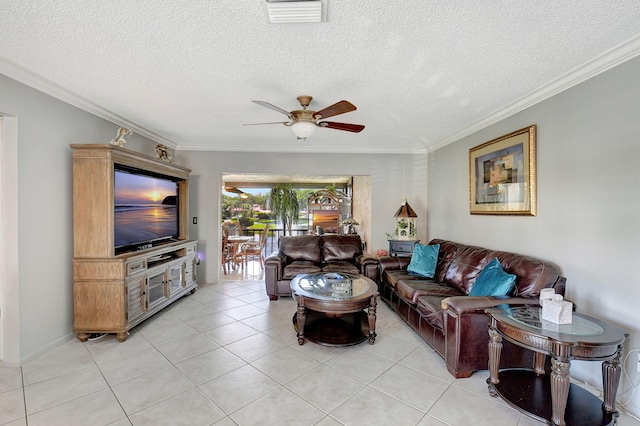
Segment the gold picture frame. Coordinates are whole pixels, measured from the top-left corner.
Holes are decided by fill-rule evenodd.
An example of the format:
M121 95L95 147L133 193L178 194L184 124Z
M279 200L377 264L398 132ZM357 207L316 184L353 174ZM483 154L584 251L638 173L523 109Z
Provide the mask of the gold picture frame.
M470 214L498 215L515 215L536 216L537 212L536 197L536 125L532 125L484 143L469 150L470 202Z

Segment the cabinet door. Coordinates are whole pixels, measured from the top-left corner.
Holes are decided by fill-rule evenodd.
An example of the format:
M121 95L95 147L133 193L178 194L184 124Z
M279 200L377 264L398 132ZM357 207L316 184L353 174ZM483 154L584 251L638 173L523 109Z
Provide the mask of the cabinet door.
M183 272L183 264L178 264L180 265L175 265L170 267L168 271L169 277L169 291L171 295L180 290L184 287Z
M142 315L146 310L146 276L127 280L127 291L128 295L127 302L127 323L130 323Z
M193 284L197 281L196 272L197 256L190 256L186 261L184 265L185 266L184 275L184 285L185 287L189 286Z
M166 274L166 270L155 274L150 274L147 281L147 309L151 309L154 305L159 303L164 300L168 297Z

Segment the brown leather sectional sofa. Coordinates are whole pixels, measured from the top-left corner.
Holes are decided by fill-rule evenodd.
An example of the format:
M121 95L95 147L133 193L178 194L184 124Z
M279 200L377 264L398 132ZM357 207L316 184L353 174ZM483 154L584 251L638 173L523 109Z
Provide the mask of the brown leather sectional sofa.
M418 277L407 272L411 257L381 257L379 290L382 298L430 345L444 358L449 372L457 378L468 377L475 371L488 369L488 317L483 310L501 304L537 304L540 290L549 287L555 288L556 293L564 294L566 279L560 275L558 268L548 262L517 254L461 244L436 238L428 244L440 244L435 276L431 279ZM516 287L512 296L468 296L469 292L482 268L496 256L505 271L516 276ZM530 367L532 363L532 352L518 347L505 340L501 356L501 367Z
M364 275L376 282L378 281L378 259L363 251L363 245L361 239L358 235L336 235L319 235L287 236L279 238L279 249L265 259L265 277L266 291L271 300L277 300L279 296L291 296L290 280L298 274L324 272L340 272Z

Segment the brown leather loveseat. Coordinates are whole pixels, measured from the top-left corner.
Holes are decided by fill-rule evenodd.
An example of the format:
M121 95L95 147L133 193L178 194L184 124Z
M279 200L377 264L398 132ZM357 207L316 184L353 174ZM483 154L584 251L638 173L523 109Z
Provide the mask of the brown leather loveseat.
M489 318L484 309L503 304L537 304L540 290L544 288L555 288L557 294L564 294L566 280L551 263L530 257L442 240L434 238L429 245L440 244L435 272L433 279L416 276L407 271L411 257L380 257L380 293L383 299L431 346L444 358L449 372L457 378L468 377L475 371L488 369L488 328ZM508 296L468 296L482 268L495 258L498 259L505 272L516 275L514 290ZM501 367L530 367L532 363L532 352L522 349L505 340L501 356Z
M266 291L271 300L277 300L279 296L291 296L290 282L297 274L323 272L339 272L364 275L376 282L378 281L378 262L376 258L363 251L363 245L361 239L358 235L339 235L310 235L281 237L278 244L279 248L265 259L265 277Z

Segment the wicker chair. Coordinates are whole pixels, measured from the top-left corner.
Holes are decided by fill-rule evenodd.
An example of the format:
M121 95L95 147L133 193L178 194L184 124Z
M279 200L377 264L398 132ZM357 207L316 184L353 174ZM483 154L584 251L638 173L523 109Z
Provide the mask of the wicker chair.
M222 229L227 231L227 236L242 236L243 234L242 227L240 223L236 221L226 221L222 223Z
M235 261L236 261L235 257L238 248L237 243L233 243L229 241L229 236L242 236L243 233L241 224L236 221L226 221L221 224L222 236L222 245L221 262L225 276L228 272L228 267L236 267Z
M229 266L230 258L230 254L228 242L228 232L223 226L222 230L222 234L221 257L221 263L223 270L223 272L226 276L228 272L227 267Z
M241 244L238 253L235 254L236 263L246 266L249 260L258 260L262 269L264 266L264 247L268 236L269 228L269 224L266 224L260 234L259 241L253 241Z

